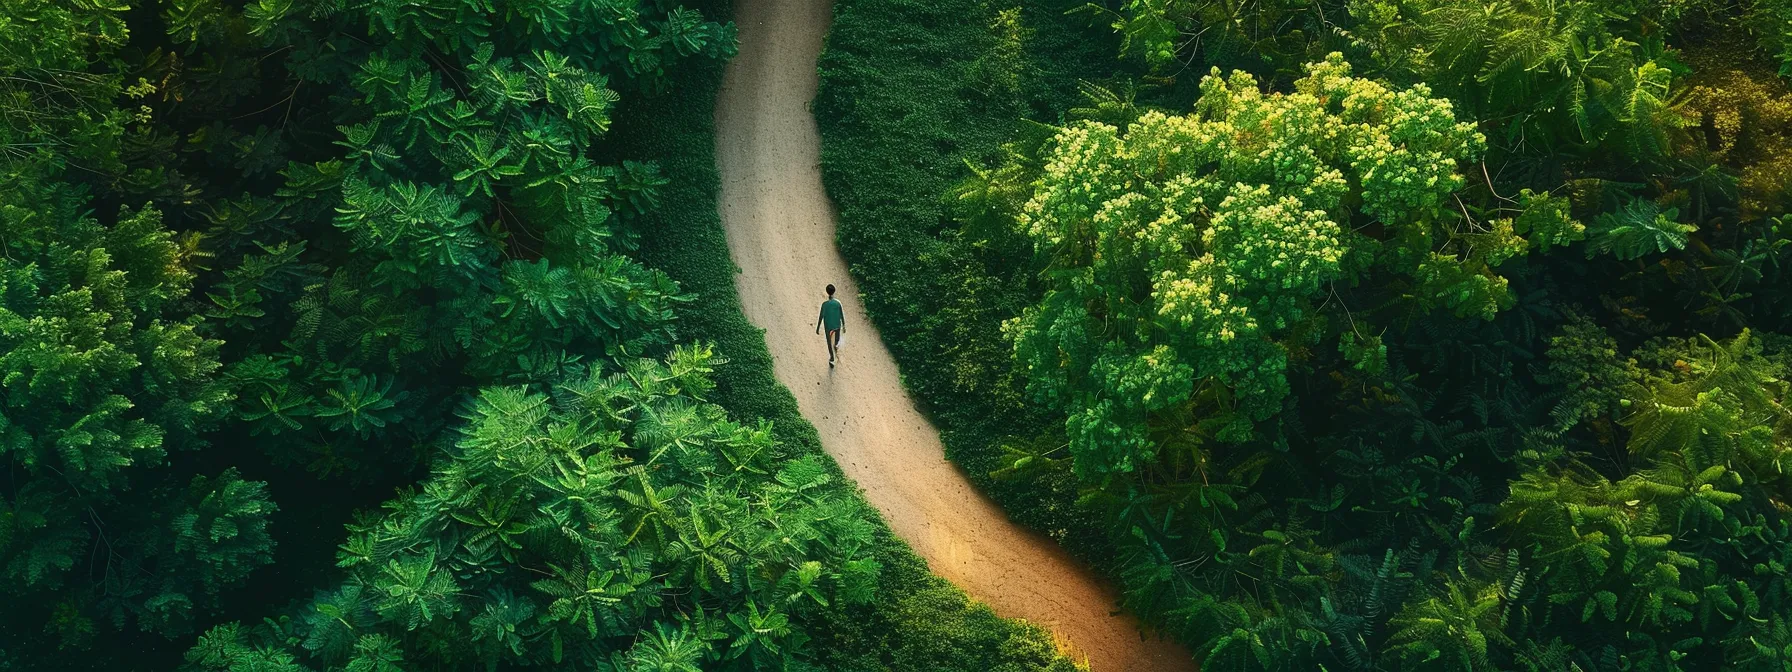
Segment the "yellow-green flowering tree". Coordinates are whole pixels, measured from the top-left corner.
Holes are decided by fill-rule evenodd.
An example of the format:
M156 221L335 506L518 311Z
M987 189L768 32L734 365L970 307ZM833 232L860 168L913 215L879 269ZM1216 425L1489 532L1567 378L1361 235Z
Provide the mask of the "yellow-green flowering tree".
M1146 113L1125 129L1087 120L1060 130L1042 151L1040 176L1015 218L1041 256L1047 290L1041 301L1005 325L1036 396L1068 413L1067 430L1078 470L1085 475L1131 472L1156 459L1164 444L1206 437L1235 442L1251 437L1252 425L1279 412L1288 396L1289 351L1351 326L1328 326L1322 308L1330 285L1386 270L1410 276L1421 303L1486 316L1509 302L1503 280L1488 267L1526 247L1509 224L1481 227L1453 213L1449 195L1463 184L1457 166L1481 152L1484 139L1423 86L1400 90L1354 76L1340 54L1310 67L1291 93L1262 93L1250 74L1208 75L1193 114ZM1473 235L1489 239L1471 252L1461 239Z

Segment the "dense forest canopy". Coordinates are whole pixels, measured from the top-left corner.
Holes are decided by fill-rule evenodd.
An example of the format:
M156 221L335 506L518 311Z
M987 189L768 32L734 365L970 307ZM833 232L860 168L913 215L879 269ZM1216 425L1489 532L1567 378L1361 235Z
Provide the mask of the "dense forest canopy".
M1792 669L1792 583L1788 583L1791 340L1792 146L1787 144L1792 6L1782 2L1480 1L1245 3L1193 0L1010 3L841 0L823 66L824 173L843 217L841 243L912 385L943 425L950 454L1017 517L1103 568L1155 630L1186 643L1205 669L1621 670Z
M1018 520L1055 538L1117 582L1127 608L1213 670L1788 670L1792 658L1792 4L1782 0L1358 0L1276 3L1209 0L839 0L817 102L825 175L866 300L957 461ZM0 670L139 667L194 670L1073 670L1039 628L997 618L930 575L854 492L770 382L768 358L738 314L716 225L708 106L736 40L722 3L654 0L0 0Z
M698 320L694 339L679 316L702 297L644 259L644 242L674 226L694 227L673 263L731 311L730 284L690 270L726 266L706 245L716 239L708 107L736 38L725 7L633 0L170 0L159 2L3 0L0 4L0 539L0 669L255 670L563 669L665 672L726 669L1071 670L1042 629L998 618L927 572L841 477L794 414L724 408L717 400L769 395L766 356L732 323ZM735 370L713 341L728 341L750 364ZM689 153L699 168L656 160Z

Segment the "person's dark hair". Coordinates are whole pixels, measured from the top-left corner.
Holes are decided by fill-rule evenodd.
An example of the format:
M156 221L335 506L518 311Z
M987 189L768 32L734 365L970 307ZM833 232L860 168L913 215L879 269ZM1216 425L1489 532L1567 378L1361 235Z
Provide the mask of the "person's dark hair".
M831 296L835 293L836 289L833 284L828 284L826 287L826 291L829 296Z

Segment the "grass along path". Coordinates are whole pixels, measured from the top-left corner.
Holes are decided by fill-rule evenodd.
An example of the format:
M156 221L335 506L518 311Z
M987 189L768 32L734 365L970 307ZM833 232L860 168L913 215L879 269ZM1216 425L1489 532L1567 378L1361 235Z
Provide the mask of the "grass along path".
M832 15L829 3L818 0L740 0L734 8L741 39L739 56L729 64L717 105L717 160L722 179L721 212L733 261L742 269L737 284L746 318L765 331L777 378L792 391L803 414L818 428L823 446L898 534L928 561L931 568L1004 616L1023 618L1051 630L1076 659L1088 661L1096 672L1193 669L1189 653L1166 641L1141 638L1135 619L1113 613L1116 595L1051 541L1017 527L945 458L938 434L905 393L896 365L856 300L856 287L835 247L835 224L819 173L819 134L807 106L817 90L816 62ZM813 331L816 308L828 282L838 286L847 310L847 342L839 369L828 369L824 342Z

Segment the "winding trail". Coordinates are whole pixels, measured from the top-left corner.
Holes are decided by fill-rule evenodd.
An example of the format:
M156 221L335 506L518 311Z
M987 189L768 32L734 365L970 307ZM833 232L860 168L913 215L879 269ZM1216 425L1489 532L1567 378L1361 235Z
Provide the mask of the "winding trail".
M856 300L859 292L835 246L834 212L820 181L818 128L807 107L818 86L817 61L832 17L829 0L737 0L735 20L740 30L740 52L727 69L716 112L716 155L722 179L721 213L733 262L742 270L737 282L746 318L765 331L777 378L793 392L803 414L818 428L824 448L860 486L891 527L940 574L1004 616L1023 618L1047 628L1074 658L1088 661L1095 672L1138 672L1194 669L1188 652L1162 639L1142 639L1133 617L1115 614L1118 596L1050 540L1017 527L945 458L938 433L906 394L896 365ZM824 340L812 332L827 283L837 284L847 312L847 336L839 369L828 369Z

